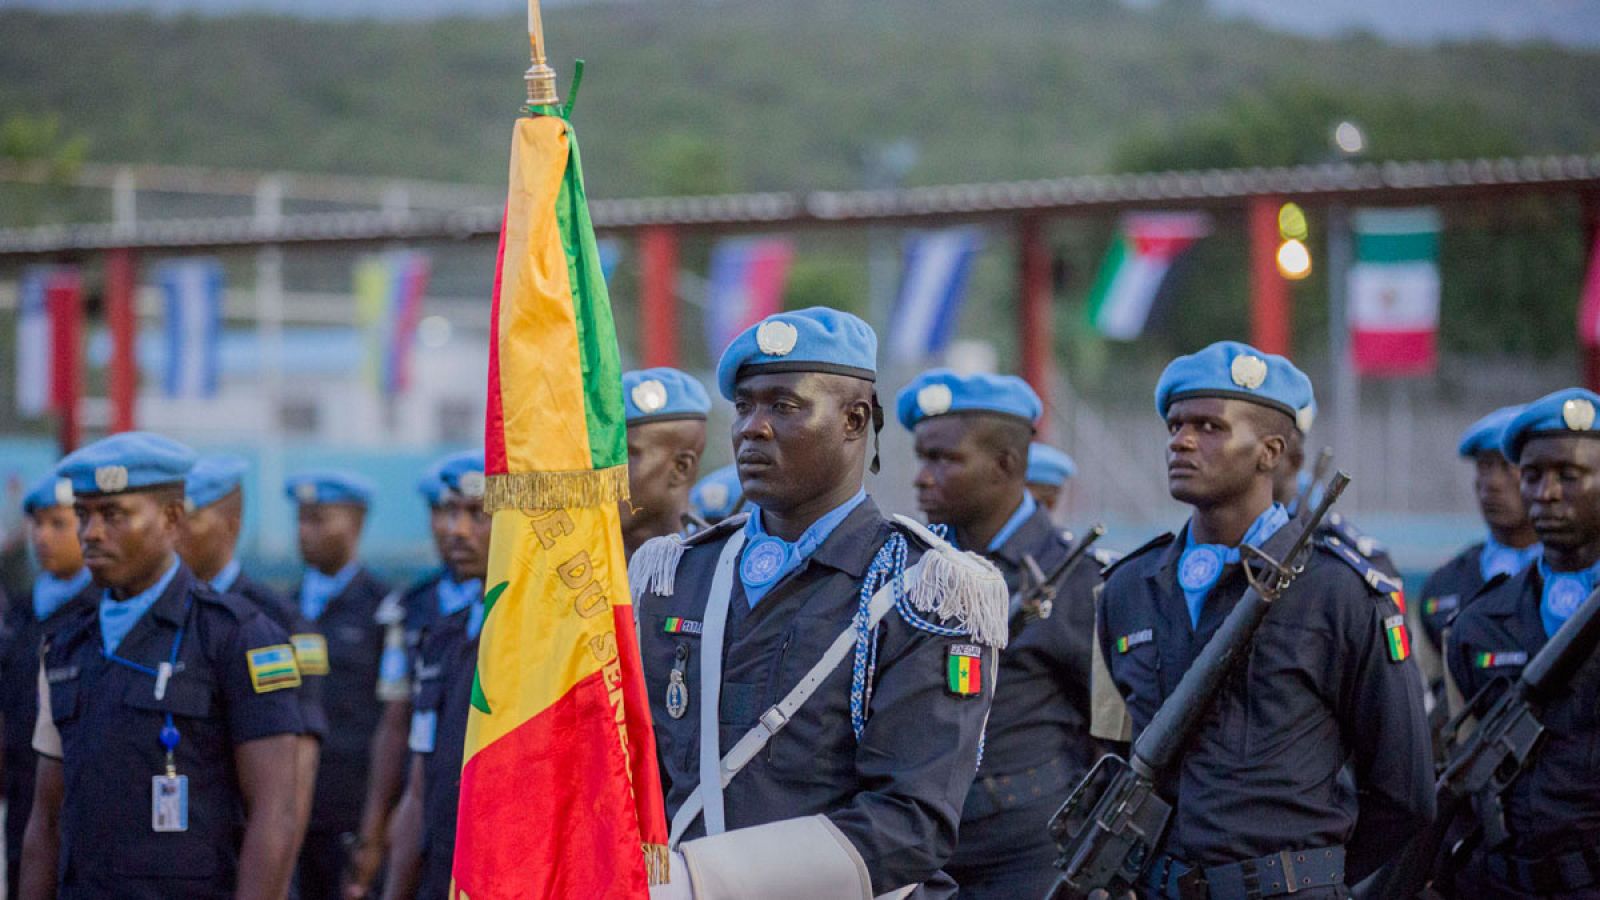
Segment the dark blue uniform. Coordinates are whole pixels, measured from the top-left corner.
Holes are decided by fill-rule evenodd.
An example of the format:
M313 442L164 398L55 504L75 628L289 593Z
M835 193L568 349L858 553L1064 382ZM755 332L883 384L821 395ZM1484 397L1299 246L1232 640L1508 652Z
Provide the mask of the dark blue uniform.
M310 627L323 638L327 669L308 665L306 675L322 676L321 699L329 727L323 741L310 822L297 869L297 884L305 900L337 897L345 856L341 835L357 830L365 798L372 737L382 712L377 691L385 637L378 619L379 608L390 589L365 568L361 568L342 592L331 599L320 617ZM304 656L304 647L297 647L297 655Z
M422 756L424 827L418 900L441 900L448 897L455 843L457 811L468 714L477 663L478 639L467 632L472 613L471 606L448 616L436 617L424 630L416 660L411 749Z
M1471 884L1472 896L1531 898L1535 897L1600 898L1600 654L1596 654L1576 673L1569 690L1548 703L1539 716L1547 732L1528 769L1515 780L1503 797L1510 844L1480 852L1475 868L1487 869L1488 877L1476 877ZM1539 611L1543 582L1536 565L1518 575L1494 579L1457 617L1447 639L1446 659L1453 679L1468 698L1497 678L1514 679L1548 640Z
M1435 650L1443 653L1443 634L1467 602L1475 598L1485 583L1481 573L1481 555L1485 545L1481 541L1466 548L1430 574L1423 584L1420 617L1426 637Z
M1280 851L1294 851L1298 874L1313 880L1300 891L1311 897L1334 897L1381 865L1433 812L1433 777L1419 679L1404 652L1389 649L1387 629L1404 626L1386 590L1393 590L1359 555L1324 544L1315 549L1299 579L1268 613L1248 653L1223 688L1175 774L1158 787L1175 808L1161 859L1150 872L1157 891L1176 897L1175 877L1193 866L1203 867L1213 898L1241 897L1248 875L1270 885ZM1138 736L1248 587L1238 565L1228 565L1204 605L1195 628L1175 571L1186 538L1165 535L1111 567L1098 606L1100 650ZM1270 538L1263 548L1273 556L1285 552L1299 530L1291 525Z
M166 590L117 647L116 656L152 670L169 660L181 629L177 664L161 699L155 697L155 676L106 658L97 615L89 609L74 616L49 643L43 660L52 720L60 733L64 782L59 870L60 898L226 898L234 894L245 816L234 759L234 746L254 740L304 731L288 635L262 613L235 596L218 594L180 566ZM156 833L152 827L152 777L165 773L164 749L159 737L168 713L182 736L175 753L177 774L188 777L188 830Z
M1050 616L1029 622L1001 653L998 686L988 726L982 763L963 807L958 847L946 870L959 883L962 898L1041 898L1055 879L1055 845L1043 826L1098 756L1099 746L1089 735L1090 667L1094 622L1093 589L1101 582L1095 559L1085 556L1058 580ZM1072 546L1041 507L998 550L985 554L1000 569L1013 596L1031 582L1023 557L1031 557L1042 572L1049 573L1066 559ZM1022 614L1013 608L1013 621Z
M730 782L723 797L728 830L822 813L844 834L864 862L875 894L921 883L917 897L952 896L955 885L941 869L955 849L961 811L970 787L995 682L989 673L971 696L952 696L944 677L956 645L972 646L972 638L943 638L914 627L891 611L879 626L869 717L859 740L853 732L851 714L852 669L849 660L834 670L779 734ZM739 580L734 579L723 654L719 740L724 753L750 728L764 710L784 697L856 615L861 584L878 550L898 531L868 498L854 509L797 570L778 581L752 610ZM716 562L738 519L691 537L676 570L673 594L646 593L639 601L642 652L669 820L698 786L700 635ZM678 719L669 714L665 697L675 669L688 686L689 710ZM702 816L684 834L685 841L705 834ZM908 567L920 556L920 543L910 540Z
M292 644L294 637L312 632L312 626L295 607L271 588L241 572L227 591L248 600L290 636ZM301 660L302 685L299 691L302 715L307 733L324 740L328 730L328 720L322 705L323 674L309 674Z
M17 897L24 831L32 808L36 770L36 755L32 748L32 737L38 713L38 679L39 657L43 641L98 601L98 590L91 587L65 603L41 622L35 616L31 601L31 586L8 608L0 634L0 715L3 719L4 785L6 804L6 850L8 897Z

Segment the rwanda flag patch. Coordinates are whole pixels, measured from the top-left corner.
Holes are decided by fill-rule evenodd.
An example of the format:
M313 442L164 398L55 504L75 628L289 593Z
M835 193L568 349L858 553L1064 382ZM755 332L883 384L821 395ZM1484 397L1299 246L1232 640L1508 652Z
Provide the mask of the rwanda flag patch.
M1410 656L1410 643L1409 636L1403 615L1389 616L1384 621L1384 625L1389 655L1392 662L1402 662Z
M301 686L301 677L293 647L288 644L280 644L246 651L247 662L253 689L257 694Z
M947 659L947 688L950 694L960 697L980 696L982 690L981 660L983 652L981 647L971 644L954 644L949 647Z
M310 632L292 635L291 639L298 667L302 675L327 675L329 671L329 661L326 640L322 634Z
M689 634L698 635L703 632L703 623L697 620L693 620L676 617L667 617L663 624L663 632L671 634Z

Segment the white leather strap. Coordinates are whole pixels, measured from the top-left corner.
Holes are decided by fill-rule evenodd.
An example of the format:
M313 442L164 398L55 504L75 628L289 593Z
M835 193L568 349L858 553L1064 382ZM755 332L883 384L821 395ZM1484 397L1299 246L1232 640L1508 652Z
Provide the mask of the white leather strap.
M742 529L732 534L720 553L713 576L705 616L700 658L699 757L700 783L695 795L704 805L707 835L721 834L725 829L723 783L715 777L720 753L720 694L724 640L731 599L733 577L745 536Z

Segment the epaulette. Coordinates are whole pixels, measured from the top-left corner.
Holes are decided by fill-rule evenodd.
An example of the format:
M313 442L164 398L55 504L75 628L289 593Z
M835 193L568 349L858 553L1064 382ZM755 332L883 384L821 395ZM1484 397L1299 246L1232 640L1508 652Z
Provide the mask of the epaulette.
M1341 539L1335 534L1325 534L1319 544L1335 557L1351 567L1374 592L1382 594L1392 594L1402 589L1401 583L1385 574L1370 562L1367 557Z
M1337 538L1364 557L1369 557L1386 551L1386 547L1377 539L1363 532L1338 513L1330 513L1321 531Z
M1165 547L1173 542L1176 538L1175 534L1168 532L1159 535L1134 550L1107 564L1102 573L1102 577L1108 579L1114 571L1137 558L1155 550Z
M919 562L918 577L906 586L905 603L895 607L907 623L922 630L934 630L942 627L921 618L928 615L941 622L949 622L979 643L1003 649L1009 637L1007 618L1010 597L1003 576L992 562L977 554L959 550L920 523L902 515L896 515L893 522L926 548Z
M1123 559L1124 555L1107 548L1092 548L1088 554L1096 561L1104 572L1116 565Z
M627 565L631 596L636 603L649 592L668 597L674 593L676 570L686 549L724 537L743 527L749 514L739 514L725 519L686 538L678 533L650 539L637 549Z

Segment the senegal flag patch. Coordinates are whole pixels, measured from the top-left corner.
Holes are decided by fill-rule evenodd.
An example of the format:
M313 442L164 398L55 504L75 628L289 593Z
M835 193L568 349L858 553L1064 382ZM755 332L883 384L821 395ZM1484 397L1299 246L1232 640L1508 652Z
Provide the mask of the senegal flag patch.
M291 639L299 671L303 675L327 675L330 669L326 640L324 636L315 632L291 635Z
M246 651L247 662L253 689L257 694L301 686L301 675L296 660L294 648L288 644L278 644Z
M1119 637L1114 645L1117 653L1124 654L1133 648L1151 642L1153 638L1153 629L1143 629L1138 631Z
M1394 662L1402 662L1410 656L1410 643L1409 636L1403 615L1389 616L1384 621L1384 626L1390 659Z
M1528 660L1528 654L1524 651L1509 650L1511 651L1492 651L1476 653L1473 657L1473 664L1475 668L1482 669L1525 665Z
M954 644L949 647L947 661L947 689L952 695L960 697L978 696L982 691L981 661L983 652L981 647L973 644Z
M700 635L703 630L703 622L696 620L685 619L680 617L667 617L663 624L663 632L673 634L689 634Z

